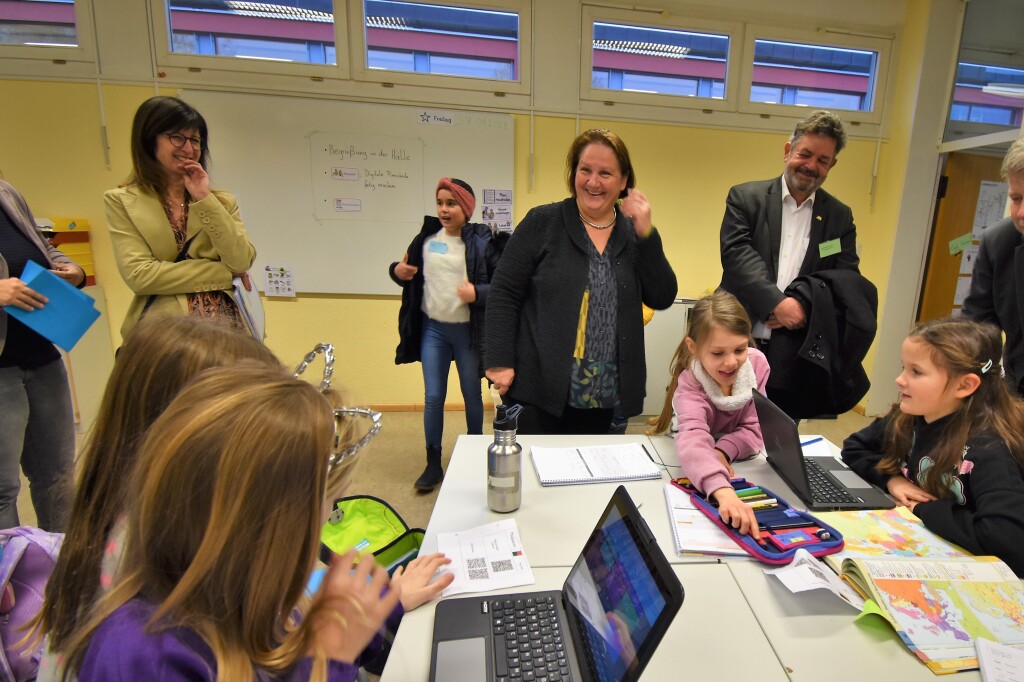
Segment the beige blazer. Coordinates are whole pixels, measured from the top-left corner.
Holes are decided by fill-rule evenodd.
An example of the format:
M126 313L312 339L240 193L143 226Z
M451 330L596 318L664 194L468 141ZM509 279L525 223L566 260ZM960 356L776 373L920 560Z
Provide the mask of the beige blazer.
M214 191L204 199L190 204L186 235L192 240L188 249L189 259L175 262L178 249L161 200L155 193L134 186L108 190L104 195L108 227L115 258L121 276L135 295L121 328L122 339L126 338L139 319L150 296L157 295L146 314L185 316L188 310L187 293L232 289L232 275L247 271L254 262L256 251L249 241L234 197L226 192Z

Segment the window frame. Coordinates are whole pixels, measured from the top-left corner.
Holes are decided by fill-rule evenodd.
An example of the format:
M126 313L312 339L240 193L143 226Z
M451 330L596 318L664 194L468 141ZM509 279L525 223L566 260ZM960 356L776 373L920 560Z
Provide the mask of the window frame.
M582 4L580 72L580 99L589 102L666 107L718 111L735 111L739 80L739 62L743 33L742 23L688 18L615 8L601 5ZM728 36L729 43L723 99L719 99L662 93L645 93L592 87L594 23L605 23L699 33L709 33Z
M171 26L169 16L169 0L149 0L153 43L156 65L161 69L170 69L182 77L173 80L185 82L195 81L196 77L187 75L207 70L222 72L243 72L257 75L304 76L316 79L346 79L350 77L348 36L348 0L333 0L334 24L334 41L336 64L317 64L305 62L223 56L187 54L171 51Z
M0 60L30 60L47 68L61 69L61 75L66 74L68 65L87 65L89 74L94 74L97 62L94 27L93 22L92 0L74 0L75 21L77 46L73 47L0 44ZM75 75L83 75L80 68L73 68Z
M531 91L532 65L532 1L526 0L401 0L415 4L430 4L472 9L504 11L516 13L519 18L518 57L518 80L487 79L463 76L372 69L367 65L364 0L349 0L349 36L351 48L351 78L356 81L385 84L398 84L438 88L489 92L507 94L529 95Z
M887 83L895 36L871 35L843 31L824 29L813 31L747 23L744 44L736 111L761 115L789 116L802 118L818 107L778 103L774 104L749 101L753 80L755 41L760 40L795 43L814 46L843 48L876 52L877 58L872 111L832 108L845 121L861 123L881 124L887 97Z

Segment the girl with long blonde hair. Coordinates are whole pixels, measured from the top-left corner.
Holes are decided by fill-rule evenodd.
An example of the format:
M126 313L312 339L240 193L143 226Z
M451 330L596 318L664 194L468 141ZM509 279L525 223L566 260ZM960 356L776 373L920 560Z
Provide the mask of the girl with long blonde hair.
M690 479L693 485L717 505L723 521L755 538L759 537L758 525L752 509L739 499L730 483L733 473L732 462L753 456L762 449L761 429L752 403L752 389L756 388L763 392L769 375L769 366L763 354L750 346L751 323L743 307L733 295L720 290L697 301L689 313L686 333L671 362L671 379L667 387L664 407L660 416L653 423L650 433L660 433L669 429L674 415L677 419L676 448L683 475Z
M148 429L182 388L203 370L245 360L282 367L272 352L254 338L216 320L184 317L145 319L121 349L104 392L99 411L78 458L76 486L63 546L45 590L43 606L32 625L48 639L38 680L57 680L63 675L53 652L60 652L102 592L109 587L121 556L124 527L117 527L127 505L126 484L135 469L140 444Z
M386 620L393 630L403 611L432 598L440 588L429 581L444 559L439 554L420 558L390 581L385 570L368 559L354 567L355 551L334 559L319 591L307 606L303 594L318 554L320 530L332 501L347 484L347 472L340 475L335 435L339 413L317 389L279 369L242 362L234 367L210 369L183 390L149 430L130 489L126 548L118 579L84 624L71 635L66 651L68 669L82 681L111 679L224 680L280 679L353 680L362 654L374 655Z

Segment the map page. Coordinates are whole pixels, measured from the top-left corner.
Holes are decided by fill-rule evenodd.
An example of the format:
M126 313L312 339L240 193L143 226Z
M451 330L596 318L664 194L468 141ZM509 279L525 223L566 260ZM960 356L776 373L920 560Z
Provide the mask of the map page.
M906 558L902 559L851 559L844 562L842 575L867 595L890 622L906 645L936 674L978 668L974 640L981 637L1009 645L1024 645L1024 585L1005 564L993 557L964 557L935 560ZM862 615L873 610L870 602Z

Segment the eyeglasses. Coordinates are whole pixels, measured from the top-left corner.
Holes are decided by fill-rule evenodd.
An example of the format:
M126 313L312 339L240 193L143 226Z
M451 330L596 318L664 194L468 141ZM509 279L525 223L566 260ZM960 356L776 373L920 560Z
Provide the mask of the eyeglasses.
M339 407L334 409L335 431L332 453L329 458L329 467L333 468L351 458L375 436L379 433L382 427L382 413L367 408ZM319 343L306 355L293 372L293 377L298 378L316 358L317 353L323 354L325 363L320 387L321 392L326 393L331 387L334 360L333 345L325 343ZM370 425L366 433L356 442L344 445L348 430L345 426L344 420L349 417L364 418L370 419Z
M186 141L190 142L193 149L198 151L202 149L202 140L198 137L188 137L176 132L174 133L166 133L164 134L175 148L182 148Z

